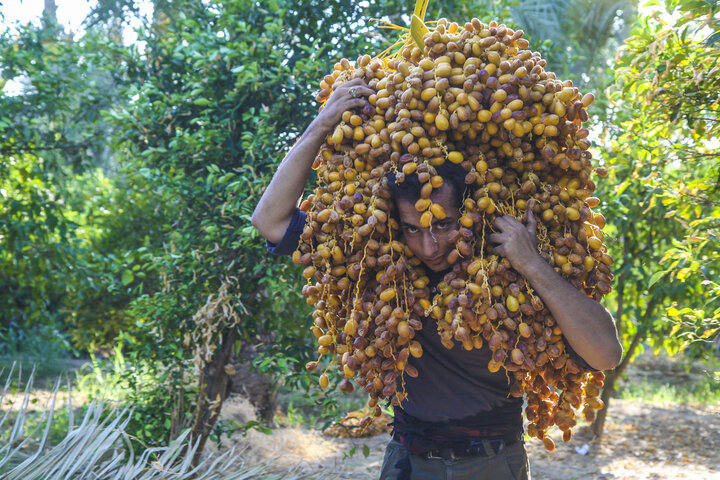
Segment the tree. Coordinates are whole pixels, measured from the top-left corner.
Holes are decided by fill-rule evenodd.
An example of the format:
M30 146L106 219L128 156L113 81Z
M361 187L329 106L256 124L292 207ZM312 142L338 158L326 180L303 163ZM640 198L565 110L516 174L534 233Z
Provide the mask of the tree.
M720 133L719 77L715 74L720 60L720 9L716 3L688 0L666 2L655 11L640 17L626 46L621 50L616 67L616 83L609 94L614 106L609 122L610 135L603 152L612 178L605 186L601 197L611 199L606 211L616 239L612 253L617 261L616 319L626 350L624 360L608 377L603 395L607 407L615 381L646 341L656 350L665 349L671 354L686 350L697 356L709 355L708 343L717 340L720 323L718 232L720 205L716 198L720 177L720 149L710 140ZM595 434L601 435L605 416L603 411L594 425Z
M534 39L539 43L534 48L541 48L551 70L563 76L569 76L581 89L589 86L603 89L612 79L607 70L608 62L612 57L614 51L627 36L637 10L637 1L633 0L572 1L564 0L547 1L539 0L516 2L509 9L516 23Z
M227 391L227 361L237 345L262 343L260 350L263 365L288 373L287 361L297 369L312 355L309 339L309 308L300 294L302 280L298 269L285 260L269 259L263 242L248 220L277 163L297 136L315 115L314 90L324 74L344 55L382 52L384 39L366 19L378 16L400 24L406 7L396 2L372 2L361 11L349 0L328 6L315 1L256 3L243 0L210 3L188 0L176 4L156 3L155 20L146 35L145 80L126 93L133 101L109 114L123 134L115 137L114 150L147 182L169 227L162 234L163 248L136 250L148 278L161 278L163 282L141 281L137 286L142 293L130 307L139 327L128 339L140 357L173 366L174 371L183 370L193 357L201 374L194 433L204 439L212 429ZM456 11L471 19L467 1L442 6L449 15ZM208 346L212 355L197 354ZM191 334L200 330L201 343Z
M0 302L4 305L3 323L29 328L38 323L52 325L59 337L73 336L77 348L94 348L108 344L129 321L123 311L129 301L128 295L108 295L125 277L126 250L142 246L148 237L146 228L129 228L123 214L142 201L136 197L119 197L124 178L116 176L110 180L117 168L106 140L111 135L110 126L103 118L103 112L120 102L121 86L132 80L135 73L127 47L112 41L102 26L93 29L77 40L65 32L49 17L42 24L9 27L0 34L2 83L13 82L21 89L1 95L0 140L0 184L7 201L0 205L0 236L2 269ZM152 218L152 209L142 215ZM154 224L146 221L142 227Z
M225 396L229 354L242 343L262 343L261 353L280 371L282 357L299 366L311 354L307 343L309 311L300 293L300 272L286 261L269 258L264 243L249 222L254 205L285 150L314 115L313 92L323 73L330 70L327 55L339 56L339 51L360 51L371 41L358 34L350 34L347 18L361 18L349 1L331 7L329 17L316 2L295 3L277 2L263 6L243 0L209 4L191 0L160 5L146 37L145 79L125 94L135 100L109 113L121 133L115 137L114 149L130 167L129 178L141 178L153 193L167 229L159 233L163 247L135 250L147 279L132 284L141 292L129 308L140 327L126 336L139 358L170 367L163 378L182 372L194 357L200 376L194 432L203 440L211 432ZM211 303L223 297L223 309L211 308Z

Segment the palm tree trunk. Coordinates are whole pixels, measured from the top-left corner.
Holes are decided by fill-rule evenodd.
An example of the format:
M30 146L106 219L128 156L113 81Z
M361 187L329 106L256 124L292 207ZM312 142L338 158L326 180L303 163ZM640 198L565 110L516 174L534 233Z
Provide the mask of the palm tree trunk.
M56 9L57 11L55 0L44 0L44 6L43 15L45 16L55 24L57 20Z

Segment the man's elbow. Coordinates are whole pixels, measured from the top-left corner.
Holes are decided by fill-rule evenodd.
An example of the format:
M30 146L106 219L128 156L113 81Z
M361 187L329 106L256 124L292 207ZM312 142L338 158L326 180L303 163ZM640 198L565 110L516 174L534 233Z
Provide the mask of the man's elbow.
M595 361L591 366L599 370L609 370L613 369L619 365L622 359L623 352L622 347L619 342L607 349L606 353L602 358Z
M618 338L617 331L615 327L608 329L607 333L598 338L604 338L602 342L604 353L601 359L598 360L598 365L592 365L599 370L609 370L613 369L619 365L622 359L623 353L623 348ZM614 325L615 322L612 316L607 309L603 309L609 325Z
M289 222L286 222L284 227L279 228L278 225L268 221L265 215L259 214L255 211L250 219L252 224L264 239L273 244L277 244L282 240L286 227Z
M606 369L613 369L619 365L622 359L623 355L623 349L620 343L618 341L610 356L610 361L611 365Z
M258 214L256 209L251 218L251 223L260 234L262 237L267 239L268 234L266 230L266 224L262 221L262 217Z

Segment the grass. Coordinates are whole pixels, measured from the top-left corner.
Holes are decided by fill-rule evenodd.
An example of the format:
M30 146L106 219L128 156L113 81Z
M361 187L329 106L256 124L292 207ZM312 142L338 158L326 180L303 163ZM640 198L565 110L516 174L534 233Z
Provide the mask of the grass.
M71 349L68 339L52 325L44 325L22 326L13 321L6 325L0 325L0 368L8 368L15 363L19 365L32 366L35 372L36 385L42 388L51 389L55 378L76 367L80 361L71 358ZM27 378L30 369L25 368L19 378Z
M640 400L644 402L655 404L680 404L705 406L720 405L720 380L708 376L682 385L650 378L641 377L639 381L635 380L623 384L617 394L617 398L628 400Z
M677 404L701 406L720 406L720 358L711 358L700 361L691 361L684 359L669 358L663 355L654 355L649 352L645 352L628 367L627 375L618 382L616 396L621 399L641 401L654 404Z

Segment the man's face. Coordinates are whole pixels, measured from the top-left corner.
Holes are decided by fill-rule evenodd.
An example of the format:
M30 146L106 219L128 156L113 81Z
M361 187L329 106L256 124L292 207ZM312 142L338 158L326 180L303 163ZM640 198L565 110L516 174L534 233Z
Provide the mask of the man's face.
M396 201L405 242L417 257L432 271L442 271L447 269L451 266L447 260L447 256L456 245L449 241L450 234L458 229L458 223L460 215L459 211L455 204L452 188L446 184L431 193L431 200L444 208L447 216L443 220L434 219L430 228L423 228L419 225L422 212L418 212L414 206L414 202L401 198Z

